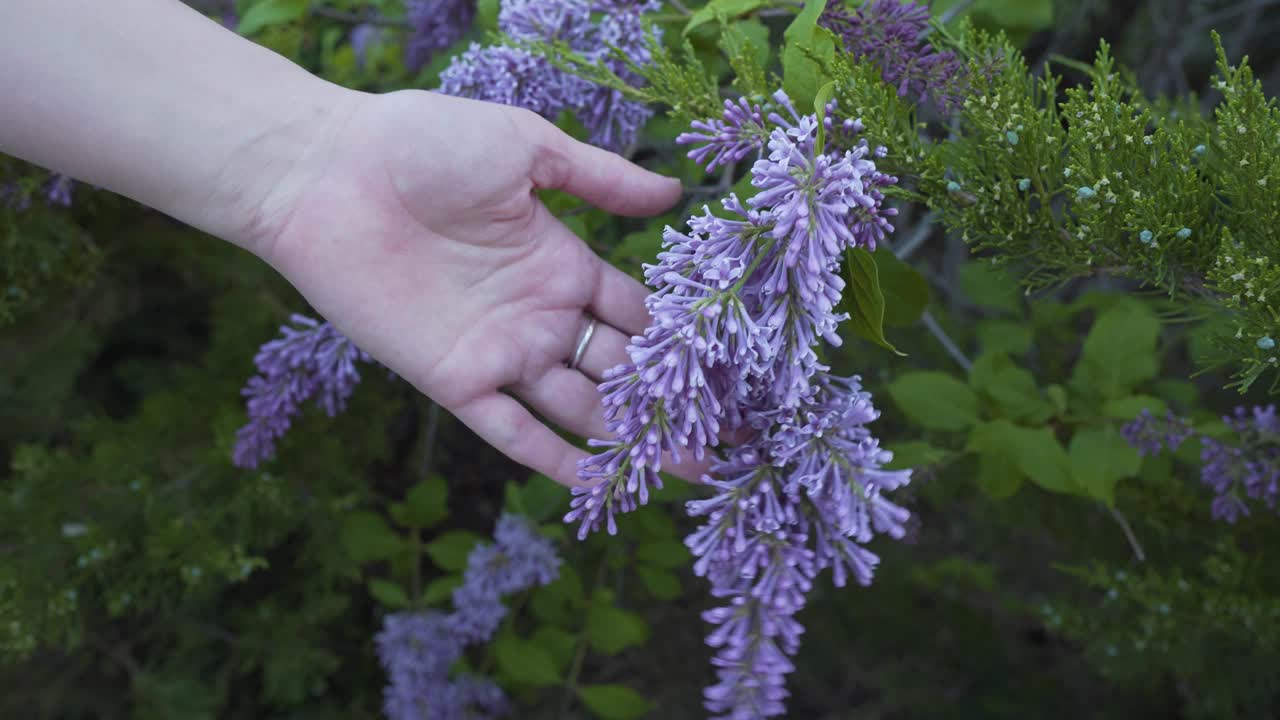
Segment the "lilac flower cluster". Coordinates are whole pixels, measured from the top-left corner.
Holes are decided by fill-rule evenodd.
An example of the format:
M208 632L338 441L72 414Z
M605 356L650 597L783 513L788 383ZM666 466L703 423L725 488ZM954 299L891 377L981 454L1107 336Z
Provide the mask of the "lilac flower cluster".
M820 340L840 345L837 324L848 316L836 311L844 285L839 272L845 249L875 247L892 228L881 190L896 180L878 171L872 158L884 153L859 140L850 150L827 152L819 146L817 117L799 114L781 91L770 108L726 102L723 118L700 123L677 141L700 144L689 156L715 166L760 153L750 172L758 193L744 204L734 195L724 201L727 219L707 213L690 219L688 235L668 227L658 264L646 267L652 325L629 345L630 363L611 369L600 387L612 440L592 440L601 451L581 464L579 476L595 484L576 493L565 521L579 524L579 538L603 526L614 533L616 515L646 502L650 488L662 487L658 473L667 457L678 462L683 452L700 459L725 430L750 438L712 463L712 498L689 503L688 512L705 523L685 541L696 557L695 573L707 577L724 605L706 613L720 681L706 692L706 708L722 718L767 718L784 713L785 680L803 628L795 618L818 572L831 567L835 584L869 583L878 558L863 546L878 532L901 538L908 513L885 496L910 481L910 471L884 471L880 466L892 458L865 427L879 415L857 379L832 376L815 351ZM857 132L859 122L833 120L834 102L825 120L828 131Z
M59 173L51 173L41 186L41 192L48 205L69 208L73 203L75 180L69 176ZM30 194L20 181L11 181L0 184L0 201L17 212L23 212L30 208L31 202Z
M545 585L557 578L560 561L551 542L520 516L505 515L497 522L494 544L480 544L470 554L462 585L453 592L454 612L429 611L389 614L376 640L378 654L390 680L384 694L384 712L390 720L483 720L509 714L510 704L501 689L489 679L473 675L449 676L450 668L468 646L489 641L507 612L500 598L539 585Z
M590 134L589 142L618 152L632 143L653 112L643 104L627 98L621 91L596 84L555 68L547 59L520 48L504 45L483 47L475 43L441 74L441 93L523 107L552 120L564 110L572 111ZM652 61L647 44L643 15L659 6L656 1L632 2L625 0L504 0L498 18L499 29L517 42L562 42L576 53L608 69L632 85L639 86L644 81L611 53L615 47L639 66Z
M1143 456L1160 454L1166 447L1171 452L1175 450L1194 433L1189 421L1168 410L1164 418L1156 419L1149 409L1144 409L1135 420L1128 423L1122 428L1121 433L1125 440Z
M1216 493L1210 509L1214 518L1231 523L1250 512L1245 497L1261 502L1270 510L1275 511L1280 493L1280 420L1273 405L1250 408L1238 407L1231 416L1224 416L1223 420L1235 436L1228 441L1200 434L1201 481ZM1123 436L1142 454L1156 454L1165 449L1174 451L1193 434L1189 422L1171 414L1159 420L1146 410L1122 429Z
M409 70L416 72L422 68L437 54L457 42L471 27L476 13L475 0L407 0L405 8L410 31L404 42L404 63Z
M332 326L295 313L290 318L292 325L281 326L281 337L262 345L254 359L259 374L251 378L241 392L247 399L249 422L238 431L232 460L236 466L251 469L274 457L276 441L285 434L304 402L312 398L332 417L342 410L360 379L356 362L372 362L372 358L358 348Z
M839 36L846 50L857 58L869 60L878 66L885 82L897 87L900 96L932 101L945 112L953 109L963 100L965 89L965 67L954 52L937 50L926 40L930 15L928 7L911 0L872 0L854 9L847 8L845 0L829 0L818 23Z
M237 30L240 19L236 8L236 4L235 0L221 0L220 7L221 19L224 27L233 31Z

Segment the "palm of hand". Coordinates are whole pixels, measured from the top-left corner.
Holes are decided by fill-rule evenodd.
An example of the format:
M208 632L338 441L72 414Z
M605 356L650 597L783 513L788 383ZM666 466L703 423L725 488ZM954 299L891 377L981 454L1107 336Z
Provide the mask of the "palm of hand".
M264 253L323 315L357 344L441 404L510 457L567 484L576 481L576 462L585 455L536 419L518 399L555 424L580 435L607 437L596 387L605 369L624 361L628 335L641 332L648 321L642 285L602 261L537 200L535 188L562 188L606 209L625 214L647 214L664 209L679 197L679 185L642 170L616 156L575 142L528 112L425 93L408 92L366 98L353 109L304 173L298 198L269 237ZM584 326L587 312L601 321L578 369L565 367Z

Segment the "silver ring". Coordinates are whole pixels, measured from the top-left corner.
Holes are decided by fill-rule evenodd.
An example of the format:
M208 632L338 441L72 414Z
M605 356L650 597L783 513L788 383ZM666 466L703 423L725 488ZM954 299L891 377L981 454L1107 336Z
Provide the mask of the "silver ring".
M577 369L580 362L583 357L596 328L597 321L593 316L587 315L588 322L577 343L572 359L568 365L569 369Z

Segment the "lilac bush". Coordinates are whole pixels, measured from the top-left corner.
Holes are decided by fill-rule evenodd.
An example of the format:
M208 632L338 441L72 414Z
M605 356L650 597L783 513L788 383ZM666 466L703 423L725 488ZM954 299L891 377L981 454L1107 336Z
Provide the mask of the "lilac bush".
M1211 504L1212 517L1230 523L1250 514L1245 498L1260 502L1269 510L1275 511L1280 493L1280 422L1274 405L1248 407L1237 407L1232 415L1222 417L1234 437L1218 438L1202 433L1198 436L1201 446L1200 480L1216 494ZM1170 412L1165 418L1156 418L1145 409L1137 418L1126 425L1122 432L1131 445L1147 456L1167 450L1172 452L1194 433L1189 421Z
M761 153L750 171L756 192L745 204L732 195L724 201L725 219L709 213L690 219L688 235L668 227L658 263L646 267L652 325L627 348L632 361L609 371L600 389L612 439L590 441L602 450L582 463L579 476L595 484L576 490L566 521L578 524L579 538L601 528L616 532L615 515L645 503L666 458L703 457L725 431L744 432L750 439L714 460L710 477L704 479L716 495L688 504L688 512L704 522L685 542L696 557L695 574L706 577L723 605L705 613L719 682L705 691L706 708L723 719L770 717L785 713L785 680L803 628L795 618L817 574L830 567L836 584L869 583L878 558L863 546L878 532L901 538L908 513L885 496L910 481L910 472L880 469L891 457L865 427L879 415L857 378L833 377L815 350L820 341L839 346L840 264L848 248L872 249L892 229L882 190L896 180L878 171L872 158L884 154L861 140L844 151L820 148L817 117L800 114L780 90L769 108L727 101L722 118L698 123L677 142L699 145L689 155L711 167ZM852 133L859 124L833 120L833 102L823 123Z
M503 691L489 679L466 673L450 678L450 668L467 647L490 641L507 612L501 598L553 581L558 575L560 561L551 542L519 515L503 515L496 525L493 544L480 544L471 551L462 585L453 592L454 612L416 611L388 614L375 641L379 657L389 679L384 695L384 712L390 720L479 720L506 716L512 708Z
M546 58L511 45L473 46L457 57L441 75L439 91L447 94L523 107L553 120L562 112L571 111L588 131L591 143L617 151L630 145L653 112L645 105L627 98L621 91L593 83L555 68ZM586 58L602 65L635 86L643 81L612 53L613 47L640 66L651 62L642 16L659 6L654 2L566 0L505 0L498 15L499 29L516 42L560 42Z

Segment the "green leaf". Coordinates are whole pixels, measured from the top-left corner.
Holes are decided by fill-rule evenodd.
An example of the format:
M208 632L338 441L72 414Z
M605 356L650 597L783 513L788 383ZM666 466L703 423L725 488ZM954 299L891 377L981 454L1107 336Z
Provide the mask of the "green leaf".
M427 605L434 605L439 604L451 598L454 590L462 584L463 579L461 575L447 575L430 581L423 592L422 602Z
M619 608L613 605L613 594L607 591L599 591L593 598L587 621L587 629L592 647L607 655L613 655L629 647L642 644L648 639L648 626L639 615Z
M399 585L383 579L372 579L367 582L371 595L385 606L392 609L400 609L410 606L410 599L405 591Z
M644 262L651 261L661 251L662 237L661 232L654 232L647 229L626 234L621 242L610 251L610 259L616 263L625 259L638 259Z
M887 387L892 399L910 419L927 429L946 430L961 430L975 423L978 418L978 399L975 393L966 385L948 374L934 371L919 371L902 374Z
M244 36L251 36L267 26L276 25L294 21L301 19L306 15L310 4L310 0L264 0L249 8L244 14L237 27L237 32Z
M508 480L504 487L504 504L503 506L505 511L521 515L526 515L527 513L521 493L521 486L514 481Z
M1006 311L1019 316L1022 312L1022 293L1019 288L1016 279L1011 273L991 266L984 262L973 261L961 265L959 271L960 287L966 297L974 304L986 308Z
M1148 395L1134 395L1107 401L1103 407L1103 414L1107 417L1126 421L1135 419L1143 410L1150 410L1153 415L1159 416L1164 414L1167 410L1167 404L1160 398Z
M1069 406L1069 400L1067 392L1065 388L1058 384L1051 384L1046 389L1046 395L1053 407L1055 415L1061 415L1066 412Z
M910 265L900 260L890 251L881 247L872 254L877 266L878 279L885 301L884 324L894 326L911 325L918 321L927 307L930 299L930 292L927 280Z
M591 711L604 720L636 720L654 709L654 704L633 690L625 686L616 684L582 686L578 689L578 693L583 702Z
M1125 396L1139 383L1155 377L1157 373L1156 343L1160 328L1159 321L1148 307L1138 302L1126 301L1100 313L1085 340L1081 356L1074 369L1072 380L1081 391L1099 395L1106 399L1117 399Z
M1052 0L979 0L973 7L971 11L975 17L975 21L987 20L1003 29L1034 31L1046 29L1053 23L1054 14Z
M1013 461L1003 453L990 452L980 455L976 479L981 490L989 497L995 500L1002 500L1014 496L1022 486L1024 479L1024 475Z
M890 469L900 469L922 467L938 464L950 454L945 450L934 447L924 441L909 441L901 443L895 443L888 448L893 454L893 460L885 466Z
M434 475L420 482L410 489L405 499L404 510L401 514L402 521L407 522L409 526L423 529L433 527L448 515L447 501L448 495L447 485L443 477Z
M650 491L650 503L683 503L688 500L700 497L695 485L666 474L662 475L663 487L656 490Z
M537 687L548 686L558 684L561 680L555 660L548 650L532 642L524 640L512 634L500 635L493 643L493 649L499 669L516 682Z
M862 248L853 248L846 252L849 283L841 303L844 309L850 316L849 322L855 333L899 355L903 355L884 337L885 298L880 285L877 265L871 254Z
M655 598L661 600L673 600L681 594L681 589L678 577L671 572L646 565L642 565L637 568L637 572L642 583Z
M452 530L441 535L424 546L426 552L436 566L442 569L450 571L461 571L466 567L467 558L471 551L482 539L479 535L465 530Z
M785 46L782 54L783 74L783 87L793 103L800 108L809 106L816 95L824 78L822 68L811 56L829 60L834 57L835 47L830 34L818 26L817 22L826 5L826 0L805 0L804 8L784 32Z
M478 0L476 8L476 13L474 25L477 30L486 31L498 31L498 18L500 7L500 0Z
M1037 384L1030 371L1019 367L1003 353L989 353L975 361L970 371L970 385L981 394L989 398L1001 415L1014 420L1028 420L1034 422L1042 422L1053 414L1053 407L1041 395Z
M341 539L343 544L355 562L362 563L390 558L406 547L403 538L392 530L382 516L366 511L357 511L344 518Z
M1199 402L1199 391L1195 384L1185 379L1163 378L1153 382L1153 388L1158 395L1177 406L1184 407L1193 407Z
M834 92L835 81L828 81L819 88L814 100L814 109L817 122L816 153L821 154L825 152L825 128L824 123L826 115L826 107Z
M629 514L634 518L643 536L649 539L669 539L676 536L675 524L669 514L652 504L647 504Z
M1032 347L1033 337L1030 327L1023 322L992 318L978 320L975 329L980 346L985 353L1000 352L1016 356L1024 355Z
M550 584L534 589L529 603L532 614L541 622L576 627L581 621L581 609L585 603L585 596L580 578L571 566L566 565L561 567L559 576Z
M682 542L672 539L665 539L641 543L636 550L637 559L659 568L669 569L683 567L691 561L691 555L688 549Z
M1071 440L1069 454L1073 481L1091 496L1111 506L1115 503L1115 486L1119 480L1137 475L1141 465L1141 458L1115 428L1078 431Z
M534 522L541 522L567 511L567 505L569 494L565 487L559 484L542 474L534 474L526 481L521 492L522 502L525 508L524 513Z
M577 636L561 628L549 625L542 625L535 630L530 638L531 642L545 649L555 660L557 672L564 672L569 666L572 661L577 643Z
M709 3L695 11L691 16L683 31L686 35L699 26L716 18L731 19L744 15L758 8L764 4L764 0L711 0Z
M974 428L969 437L967 449L978 453L981 459L991 456L995 458L994 463L1004 458L1024 476L1035 484L1049 491L1059 493L1076 493L1080 490L1072 481L1067 453L1049 428L1030 429L1014 425L1003 419L981 424ZM1003 472L1008 468L993 466L993 471Z

